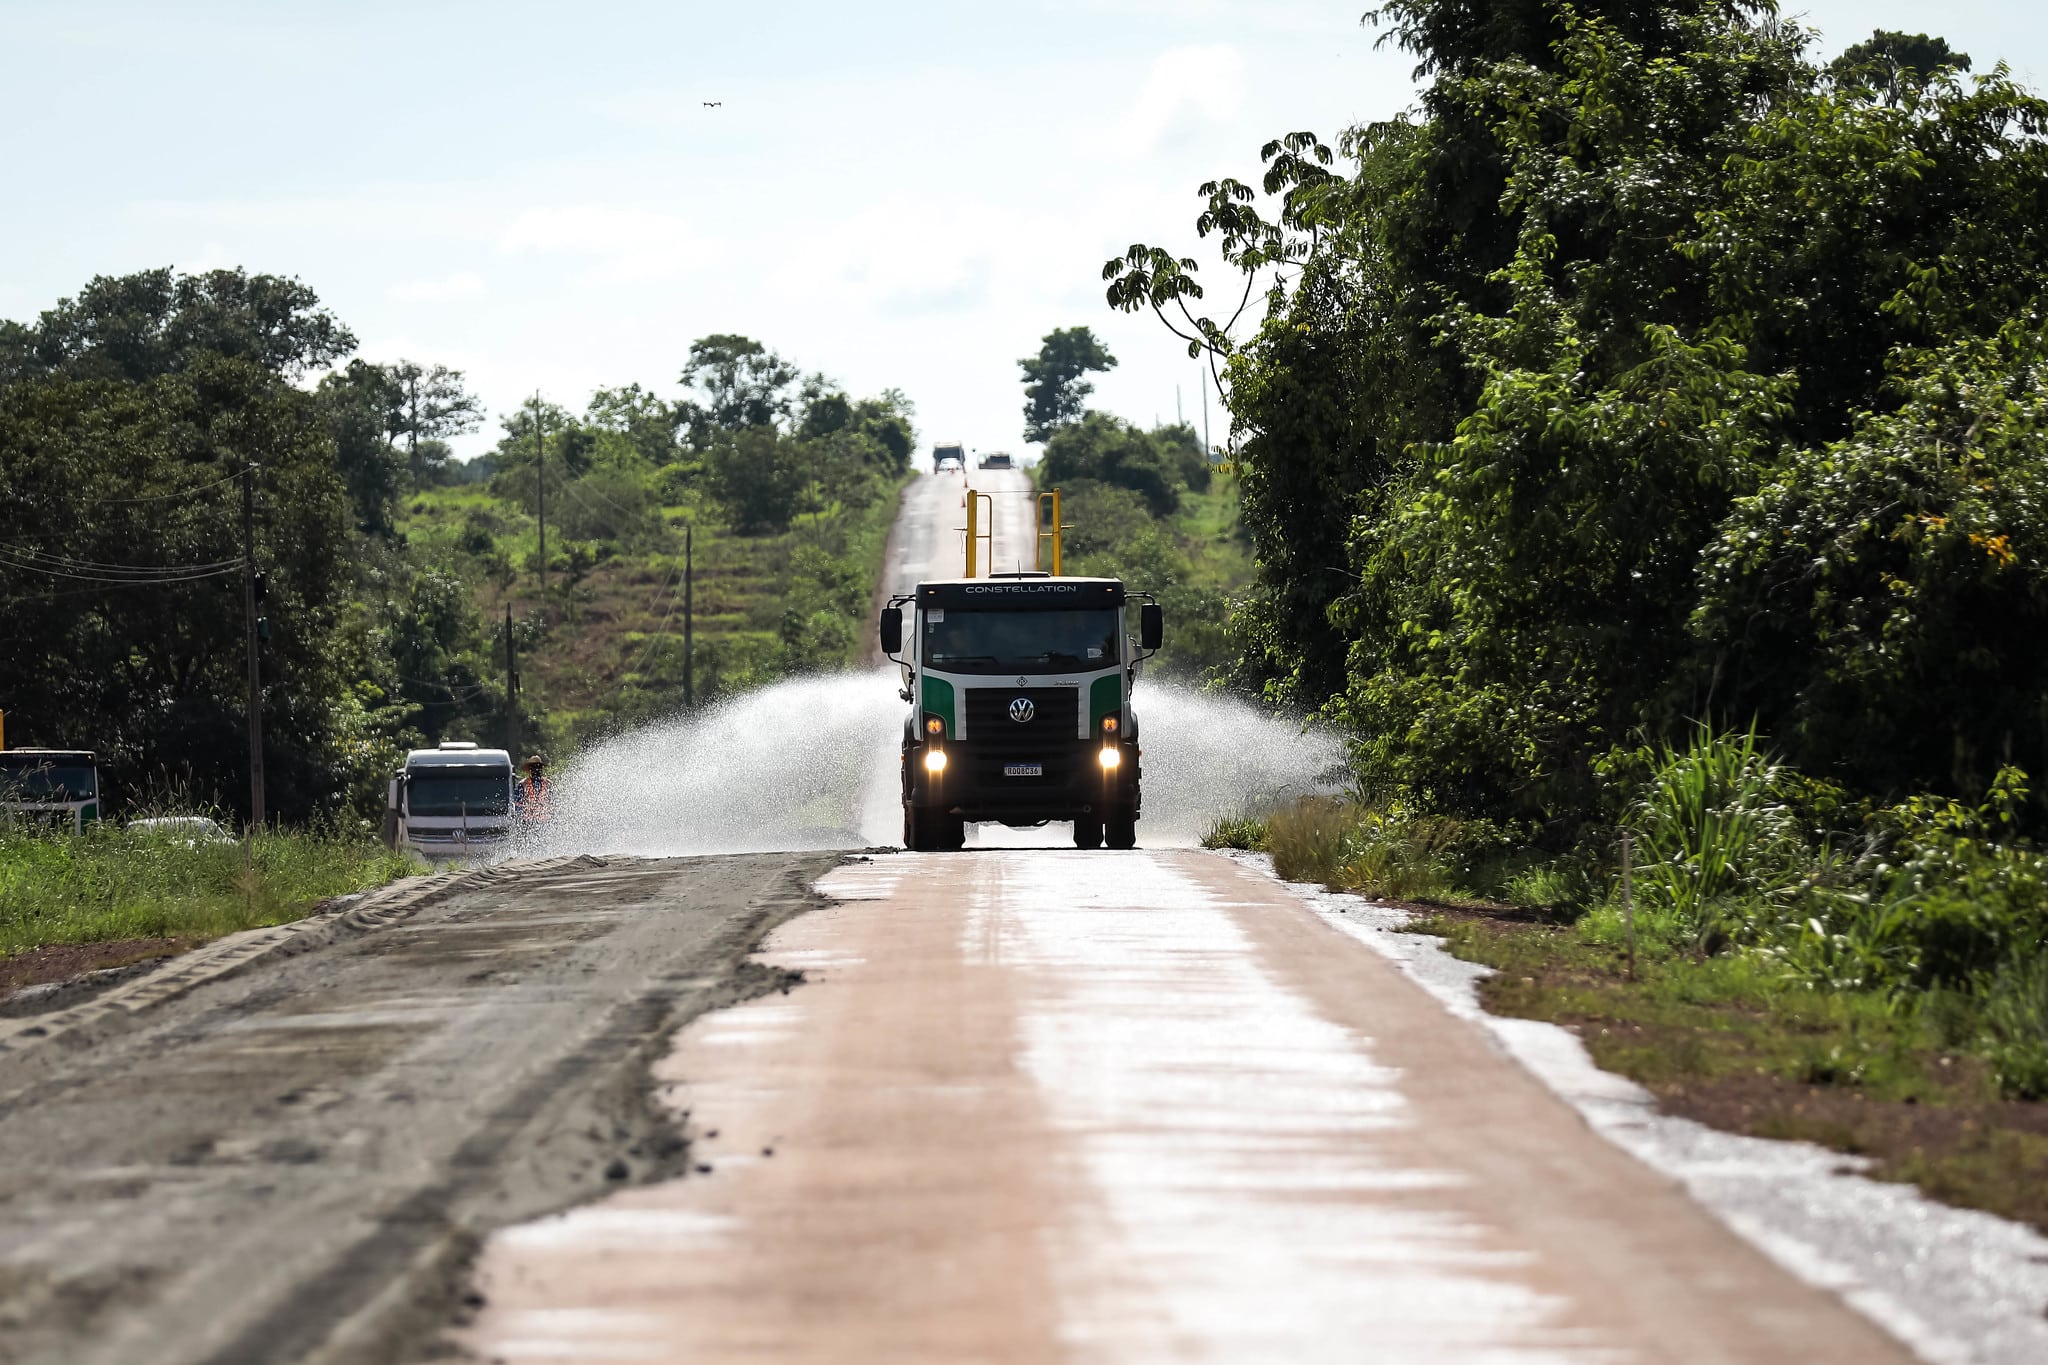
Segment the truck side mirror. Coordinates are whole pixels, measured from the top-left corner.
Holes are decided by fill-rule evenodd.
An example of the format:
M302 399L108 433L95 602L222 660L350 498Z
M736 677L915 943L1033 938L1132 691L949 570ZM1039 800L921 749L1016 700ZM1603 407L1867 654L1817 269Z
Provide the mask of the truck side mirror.
M1141 605L1140 646L1147 650L1158 650L1163 644L1163 613L1161 608L1156 602Z
M899 607L891 606L884 609L880 618L880 640L882 649L885 654L894 655L901 652L903 644L903 623L902 612Z

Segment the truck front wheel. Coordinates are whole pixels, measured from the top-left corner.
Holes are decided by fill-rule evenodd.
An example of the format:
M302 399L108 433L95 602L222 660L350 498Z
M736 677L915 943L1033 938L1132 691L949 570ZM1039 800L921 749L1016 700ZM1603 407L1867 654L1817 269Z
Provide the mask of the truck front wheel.
M1102 819L1086 816L1076 817L1073 824L1074 842L1078 849L1094 849L1099 847L1103 841L1104 827Z
M904 807L903 842L910 851L945 851L962 849L965 841L965 823L963 818L938 810L921 808L906 800Z
M1112 849L1133 849L1136 845L1136 816L1134 811L1127 807L1112 810L1106 814L1104 825L1106 845Z

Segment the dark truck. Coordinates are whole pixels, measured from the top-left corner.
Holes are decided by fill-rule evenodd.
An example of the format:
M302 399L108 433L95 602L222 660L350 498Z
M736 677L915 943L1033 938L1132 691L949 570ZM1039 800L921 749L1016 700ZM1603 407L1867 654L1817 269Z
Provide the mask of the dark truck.
M914 594L891 599L881 618L882 647L904 670L903 698L910 703L902 740L903 841L913 850L959 849L969 821L1023 827L1072 820L1077 847L1132 848L1141 811L1141 754L1138 718L1130 700L1141 662L1161 645L1162 611L1146 594L1130 594L1119 580L1023 573L921 583ZM1142 599L1135 643L1127 630L1127 602Z

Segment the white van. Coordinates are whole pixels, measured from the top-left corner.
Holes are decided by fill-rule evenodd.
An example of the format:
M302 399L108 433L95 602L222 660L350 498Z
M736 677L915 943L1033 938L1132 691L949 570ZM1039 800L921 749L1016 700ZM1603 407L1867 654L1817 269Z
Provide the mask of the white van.
M410 751L403 769L392 778L387 793L386 836L394 845L410 847L431 858L461 858L497 852L511 836L514 810L514 771L510 755L503 749L481 749L469 741L443 741L437 748Z

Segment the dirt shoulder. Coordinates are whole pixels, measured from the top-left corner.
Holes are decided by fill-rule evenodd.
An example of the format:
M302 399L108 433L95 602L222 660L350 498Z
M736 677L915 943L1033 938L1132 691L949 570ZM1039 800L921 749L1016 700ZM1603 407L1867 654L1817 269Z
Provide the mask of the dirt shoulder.
M672 1177L686 1168L686 1140L648 1106L646 1067L679 1021L789 981L745 960L763 933L814 903L809 887L836 855L768 855L581 864L458 893L395 924L257 965L146 1012L0 1059L0 1356L9 1361L387 1361L419 1352L458 1306L463 1266L482 1233L635 1181Z
M2016 1219L2048 1232L2048 1104L2002 1100L1984 1062L1946 1043L1927 1020L1888 1014L1876 998L1838 996L1776 984L1747 964L1723 959L1640 960L1632 977L1623 953L1585 943L1571 928L1533 910L1433 905L1404 906L1419 916L1412 929L1442 935L1455 955L1497 969L1480 986L1481 1001L1495 1014L1557 1023L1580 1035L1596 1063L1644 1085L1667 1112L1726 1131L1767 1138L1808 1141L1872 1161L1871 1176L1915 1184L1935 1199Z

